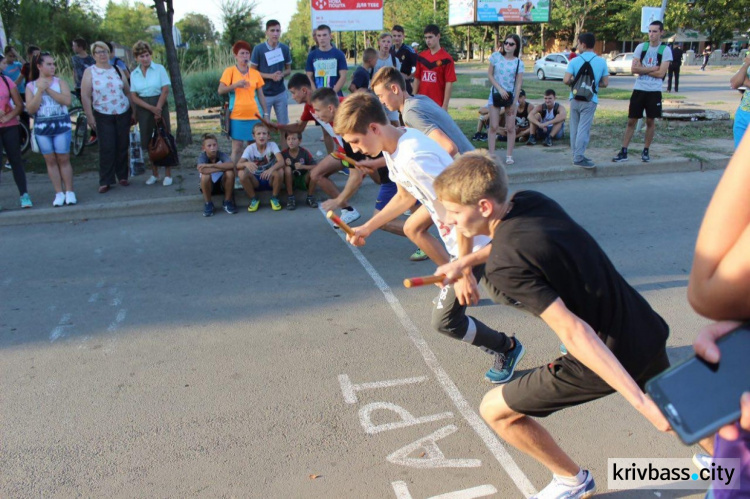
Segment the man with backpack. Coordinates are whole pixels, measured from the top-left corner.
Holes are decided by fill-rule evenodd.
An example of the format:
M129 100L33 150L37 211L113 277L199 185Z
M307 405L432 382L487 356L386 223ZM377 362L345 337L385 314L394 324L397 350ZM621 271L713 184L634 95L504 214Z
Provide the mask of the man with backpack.
M638 75L630 101L627 126L622 144L622 149L611 161L616 162L623 162L628 161L628 146L635 130L637 121L642 118L645 110L646 116L646 125L645 142L641 158L643 162L650 162L649 149L655 135L655 118L661 118L662 108L662 85L673 57L671 49L660 42L664 29L662 21L654 21L649 24L648 42L639 44L634 51L632 66L633 75Z
M582 33L578 39L578 47L580 54L569 62L563 81L572 88L569 96L570 104L570 141L573 154L573 164L587 169L596 167L595 163L584 155L590 138L590 131L598 101L598 89L608 86L608 72L606 63L603 58L594 53L595 37L594 33Z

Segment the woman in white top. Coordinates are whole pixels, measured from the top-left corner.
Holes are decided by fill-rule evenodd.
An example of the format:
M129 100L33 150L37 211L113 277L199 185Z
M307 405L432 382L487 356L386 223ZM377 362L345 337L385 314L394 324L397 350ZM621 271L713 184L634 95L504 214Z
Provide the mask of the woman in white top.
M521 89L524 70L523 62L519 58L521 40L517 34L507 35L499 50L490 56L488 74L489 80L493 87L493 93L496 92L505 100L512 94L513 99L508 106L500 107L494 107L492 92L490 96L488 106L490 114L490 125L488 139L488 148L494 158L496 136L499 128L500 114L504 110L506 123L515 123L518 93ZM516 136L515 127L508 127L506 164L510 165L514 163L512 155Z
M171 86L165 67L152 61L152 49L146 41L138 41L133 45L132 52L139 64L131 74L131 98L136 108L136 116L140 131L141 144L148 144L156 127L156 120L161 119L166 130L169 134L170 128L169 109L167 105L167 100ZM158 166L152 164L152 176L146 181L146 185L153 185L159 180ZM167 186L172 185L171 166L165 166L165 175L162 185Z
M130 101L130 90L128 82L117 68L109 63L110 52L106 42L98 41L90 45L96 64L87 68L84 72L81 84L81 99L89 124L97 133L99 141L100 193L106 193L117 179L121 186L129 186L128 177L129 132L131 124L135 123L135 112Z
M30 75L25 94L27 111L34 116L34 137L46 164L49 177L53 184L56 193L53 203L54 207L76 204L77 200L73 188L73 170L70 162L71 122L67 106L71 104L71 93L68 84L55 76L56 67L54 59L48 52L43 52L33 58L30 64Z

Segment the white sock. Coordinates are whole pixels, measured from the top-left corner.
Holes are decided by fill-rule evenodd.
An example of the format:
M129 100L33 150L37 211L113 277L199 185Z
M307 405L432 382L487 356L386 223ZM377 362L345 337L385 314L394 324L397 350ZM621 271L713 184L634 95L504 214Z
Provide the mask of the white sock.
M586 476L586 472L581 468L578 473L574 476L564 476L553 474L553 477L565 485L573 487L579 485L581 485L584 481Z

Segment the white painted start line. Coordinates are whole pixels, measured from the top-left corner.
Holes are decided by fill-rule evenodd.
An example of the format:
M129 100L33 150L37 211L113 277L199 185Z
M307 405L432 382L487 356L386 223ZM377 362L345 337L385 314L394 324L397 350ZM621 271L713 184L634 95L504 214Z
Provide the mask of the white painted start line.
M527 498L536 493L536 490L528 478L518 466L495 434L484 422L467 401L442 367L434 353L423 338L419 329L404 310L399 301L388 285L359 249L346 242L345 233L341 230L334 229L369 275L382 293L405 329L408 337L412 341L441 386L461 414L509 476L521 493ZM394 484L394 490L399 498L410 497L404 490L405 485L402 481ZM333 222L326 218L327 223L333 228ZM319 206L319 211L325 216L324 210ZM481 497L476 494L471 497ZM419 382L415 377L414 382Z

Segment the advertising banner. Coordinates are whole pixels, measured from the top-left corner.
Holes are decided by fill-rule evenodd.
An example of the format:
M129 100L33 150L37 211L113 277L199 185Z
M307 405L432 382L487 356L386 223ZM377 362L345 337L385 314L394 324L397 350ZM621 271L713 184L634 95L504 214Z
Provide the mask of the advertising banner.
M330 26L332 31L379 31L383 29L383 0L311 0L311 19L313 28L323 24Z
M515 25L519 24L548 23L550 19L550 0L505 0L501 1L467 0L450 0L449 7L449 26L479 23L502 24Z

